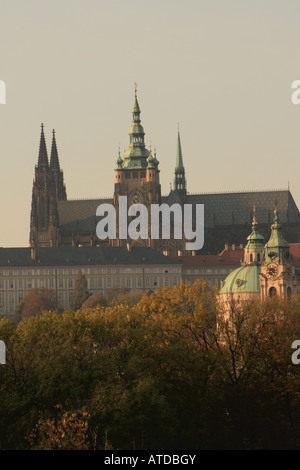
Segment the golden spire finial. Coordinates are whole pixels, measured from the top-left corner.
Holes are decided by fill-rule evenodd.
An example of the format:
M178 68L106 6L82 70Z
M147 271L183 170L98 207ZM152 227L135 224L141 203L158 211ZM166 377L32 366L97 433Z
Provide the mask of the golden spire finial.
M137 93L137 82L134 82L134 87L135 85L134 92Z
M254 204L253 207L253 220L252 225L254 225L252 226L257 225L256 214L256 208Z

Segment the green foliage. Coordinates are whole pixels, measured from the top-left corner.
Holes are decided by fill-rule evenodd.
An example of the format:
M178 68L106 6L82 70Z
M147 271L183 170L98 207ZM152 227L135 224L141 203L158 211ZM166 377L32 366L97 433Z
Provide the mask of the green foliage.
M300 302L296 298L287 302L276 299L239 306L234 304L229 315L221 311L214 294L205 283L199 282L191 286L182 284L171 289L166 288L136 300L103 306L88 305L76 311L48 312L15 325L7 320L0 321L0 338L5 341L7 348L7 364L0 367L0 440L2 449L54 449L59 448L122 449L262 449L299 448L300 416L299 381L300 368L291 363L292 341L300 338Z

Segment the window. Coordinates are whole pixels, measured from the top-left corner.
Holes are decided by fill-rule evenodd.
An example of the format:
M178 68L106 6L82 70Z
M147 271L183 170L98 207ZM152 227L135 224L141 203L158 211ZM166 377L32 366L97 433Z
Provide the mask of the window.
M98 287L101 288L103 287L103 284L102 279L98 279Z
M127 287L131 287L132 281L132 279L128 277L126 279L126 285Z
M4 289L4 281L2 280L0 280L0 289Z
M110 288L111 288L111 280L109 277L107 280L107 287Z
M58 283L58 287L61 288L65 287L64 286L63 280L61 279L59 279Z
M9 289L13 289L14 287L14 282L11 280L9 280Z
M271 287L269 290L269 296L272 297L276 296L277 295L277 291L275 287Z
M125 173L125 178L128 179L130 179L131 178L131 174L128 172Z
M74 280L70 279L68 281L68 288L73 288L73 281Z
M18 288L21 289L23 288L23 280L19 280L18 283Z
M140 278L137 278L137 287L142 287L142 278L138 277Z
M49 284L50 289L53 289L54 287L54 280L52 279L50 279Z

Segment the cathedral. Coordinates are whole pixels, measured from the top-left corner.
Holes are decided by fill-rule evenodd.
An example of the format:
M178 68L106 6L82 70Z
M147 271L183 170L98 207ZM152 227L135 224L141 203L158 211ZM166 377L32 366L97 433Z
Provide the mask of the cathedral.
M88 246L127 246L131 244L150 247L171 256L190 254L192 252L185 252L185 239L180 240L172 238L172 230L170 239L152 240L149 234L148 239L128 240L119 239L117 226L117 238L113 240L98 240L96 233L96 227L99 219L96 215L97 206L104 203L112 204L118 210L119 196L127 196L128 206L137 203L142 203L148 208L153 204L181 205L190 204L194 207L198 204L204 204L204 246L197 254L218 254L223 250L224 244L241 245L250 231L253 217L253 205L260 220L260 229L263 236L267 237L272 220L272 211L275 203L280 214L282 230L286 239L289 243L299 242L300 217L298 208L289 189L283 190L213 193L189 193L185 173L180 134L178 130L177 139L177 154L174 158L174 175L173 186L167 195L161 195L159 162L155 150L147 149L145 143L145 134L141 121L141 112L135 88L134 101L132 111L132 121L129 133L129 146L122 156L119 150L114 170L115 174L111 197L104 199L68 200L64 177L60 164L57 148L55 132L53 132L50 160L48 156L43 124L41 130L38 158L33 185L31 206L29 243L31 247ZM201 178L210 176L199 174L199 186L201 186Z

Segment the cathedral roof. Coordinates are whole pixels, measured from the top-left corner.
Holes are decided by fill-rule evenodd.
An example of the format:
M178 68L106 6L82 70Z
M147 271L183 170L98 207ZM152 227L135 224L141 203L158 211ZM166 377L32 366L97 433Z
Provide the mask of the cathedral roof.
M187 194L185 204L204 204L204 217L206 226L225 225L244 225L252 224L252 209L254 203L256 208L256 214L259 220L260 226L265 225L269 227L273 219L273 213L274 201L277 200L282 223L300 223L299 211L295 202L289 190L272 190L268 191L233 192L221 193ZM171 203L174 198L173 191L167 196L162 197L162 202L167 203Z
M214 225L225 226L229 226L233 224L240 225L250 224L252 220L252 208L254 201L256 208L256 214L258 215L260 224L269 227L272 220L273 211L269 208L274 206L274 200L278 200L278 207L282 215L281 219L283 223L299 223L299 211L289 190L275 190L273 191L263 191L239 193L231 193L193 194L187 195L186 199L184 203L197 204L204 203L204 212L205 226ZM86 199L78 200L58 201L57 205L61 232L96 233L96 210L99 205L105 203L113 204L113 198L101 198L97 199ZM168 196L163 196L161 202L171 205L175 203L182 203L180 197L176 191L171 191Z

